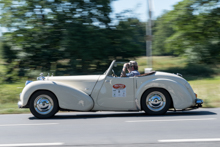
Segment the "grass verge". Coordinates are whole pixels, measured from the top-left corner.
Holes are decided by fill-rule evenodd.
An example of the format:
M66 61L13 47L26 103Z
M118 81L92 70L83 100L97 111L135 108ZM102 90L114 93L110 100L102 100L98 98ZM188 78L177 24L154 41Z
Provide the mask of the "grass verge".
M203 107L211 108L216 107L220 107L220 76L215 76L217 77L211 78L196 80L189 81L190 84L194 91L194 92L198 94L198 98L204 99L203 100L204 102Z
M187 65L187 61L183 58L177 57L153 57L153 70L160 71L165 71L173 73L177 73L178 72L184 75L182 76L187 79L192 87L195 93L197 93L199 98L203 99L204 101L203 107L220 107L220 76L218 75L213 76L213 74L212 70L202 66L203 65ZM21 92L23 88L25 83L25 79L23 79L22 82L15 83L11 84L0 84L0 114L21 113L30 113L29 109L20 109L17 107L17 103L19 100L19 95ZM139 71L143 73L144 72L144 68L146 68L146 64L147 60L146 57L141 57L136 59L139 65ZM199 73L202 72L202 74Z
M0 114L15 114L26 113L30 113L30 110L25 108L26 109L19 109L17 105L17 103L4 103L6 104L1 104L0 107Z
M0 87L0 114L7 114L24 113L28 113L30 112L29 109L19 109L17 103L19 100L19 94L21 93L24 86L25 81L22 82L10 84L1 84Z

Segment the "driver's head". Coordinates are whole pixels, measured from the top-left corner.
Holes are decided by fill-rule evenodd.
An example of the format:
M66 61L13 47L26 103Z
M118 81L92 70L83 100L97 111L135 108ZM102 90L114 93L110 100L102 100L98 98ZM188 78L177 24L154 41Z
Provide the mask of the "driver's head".
M138 65L136 61L131 61L129 62L129 66L130 68L134 67L134 70L138 70Z

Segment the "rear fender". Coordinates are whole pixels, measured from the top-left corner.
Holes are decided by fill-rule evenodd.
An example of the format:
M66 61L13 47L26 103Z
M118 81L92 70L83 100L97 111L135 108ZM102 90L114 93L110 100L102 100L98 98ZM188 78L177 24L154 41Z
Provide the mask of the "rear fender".
M33 93L39 90L47 90L52 92L57 97L59 105L60 108L65 109L83 111L87 111L92 109L94 104L93 100L89 95L82 91L69 86L61 83L50 81L35 81L25 86L25 87L22 92L20 97L22 105L22 106L26 106L27 105L30 98Z
M161 88L167 90L171 96L173 103L174 108L177 109L184 109L189 107L193 105L194 103L194 98L192 98L192 97L185 86L173 80L169 79L165 79L159 78L161 79L155 79L149 80L140 85L136 93L136 97L141 107L141 98L143 94L147 89L154 88Z

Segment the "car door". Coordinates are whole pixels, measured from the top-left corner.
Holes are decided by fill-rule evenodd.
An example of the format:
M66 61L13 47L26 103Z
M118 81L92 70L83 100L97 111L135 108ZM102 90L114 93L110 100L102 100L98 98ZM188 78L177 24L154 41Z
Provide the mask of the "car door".
M117 77L107 76L100 90L97 101L98 105L109 109L106 110L131 110L135 109L134 96L135 98L134 89L134 77Z

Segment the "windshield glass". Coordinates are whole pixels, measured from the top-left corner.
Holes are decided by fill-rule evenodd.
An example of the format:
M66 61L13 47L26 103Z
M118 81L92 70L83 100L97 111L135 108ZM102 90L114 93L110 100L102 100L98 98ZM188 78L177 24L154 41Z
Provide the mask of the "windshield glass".
M108 76L114 76L114 74L118 77L120 77L124 63L127 63L125 62L115 62L111 70L108 74Z

